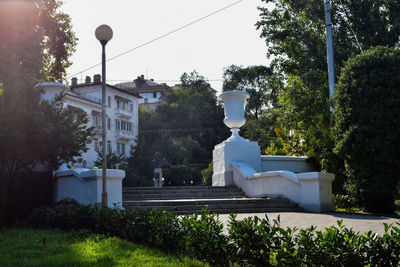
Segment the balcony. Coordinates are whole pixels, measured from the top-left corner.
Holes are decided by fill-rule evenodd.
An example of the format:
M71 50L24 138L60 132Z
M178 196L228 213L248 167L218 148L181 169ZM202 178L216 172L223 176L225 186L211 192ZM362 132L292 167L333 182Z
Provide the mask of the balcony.
M102 126L100 125L94 125L93 128L92 133L96 136L102 135Z
M133 116L132 112L131 112L128 110L120 108L116 108L115 111L115 115L118 116L126 118L131 118Z
M116 139L120 140L124 140L129 141L133 138L133 136L132 132L122 130L118 130L117 132L116 130L116 136L115 134Z

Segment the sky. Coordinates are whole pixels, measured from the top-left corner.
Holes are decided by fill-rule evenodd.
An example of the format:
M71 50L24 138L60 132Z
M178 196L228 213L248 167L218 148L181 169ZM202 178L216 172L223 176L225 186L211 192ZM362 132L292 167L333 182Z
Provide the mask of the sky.
M222 87L223 69L233 64L245 66L256 65L268 65L269 61L266 56L266 48L265 41L259 37L260 33L254 25L259 19L259 11L256 6L266 6L259 0L188 0L112 0L65 0L61 10L71 16L73 29L79 39L76 51L71 58L73 65L67 69L69 80L73 74L78 80L101 72L101 65L87 71L81 72L101 62L101 46L94 34L96 28L102 24L108 24L113 30L113 37L106 46L106 57L111 58L143 44L234 3L238 2L232 6L178 31L119 57L107 62L107 82L113 84L119 81L130 81L143 74L146 78L172 85L179 83L180 76L185 72L189 73L195 70L208 79L213 88L220 91Z

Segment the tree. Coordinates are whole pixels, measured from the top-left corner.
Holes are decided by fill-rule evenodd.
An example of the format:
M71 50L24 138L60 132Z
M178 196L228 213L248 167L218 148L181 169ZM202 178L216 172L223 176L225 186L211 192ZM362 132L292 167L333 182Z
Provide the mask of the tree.
M214 90L203 76L194 71L190 74L184 73L181 77L181 86L169 95L167 101L163 103L154 111L140 110L139 115L140 124L139 134L133 154L128 160L126 183L145 185L153 176L153 168L151 162L157 150L171 165L165 174L168 181L173 181L174 185L180 183L166 176L180 174L183 178L185 171L189 177L197 177L193 181L200 181L200 170L206 168L211 159L211 154L214 146L229 136L228 128L223 125L224 112L222 107L218 104Z
M344 67L335 92L335 111L336 123L335 128L336 138L335 147L336 151L345 160L346 172L348 173L350 193L355 196L361 207L374 212L393 212L395 196L398 192L400 164L400 152L396 144L400 144L400 93L400 49L378 47L367 50L363 53L348 60Z
M250 96L247 102L245 112L246 122L241 131L241 135L245 138L259 143L262 153L266 153L267 149L269 153L278 154L282 153L282 145L275 132L277 125L276 106L277 108L276 89L272 82L268 82L272 77L271 69L265 66L254 66L244 67L232 65L224 70L223 91L236 90L243 90L248 92Z
M124 155L113 153L115 152L109 151L108 151L106 155L107 163L107 169L110 169L123 168L126 162L126 159ZM102 151L99 149L96 150L97 154L97 158L95 162L94 163L96 167L102 168L103 166L103 160Z
M69 58L75 50L77 39L73 33L70 18L67 14L60 12L59 8L62 4L62 1L56 0L35 0L31 1L0 1L0 31L2 34L2 39L0 47L0 82L7 88L10 82L16 80L35 83L40 80L53 81L62 81L66 74L66 69L72 64L69 60Z
M161 133L161 139L165 142L169 142L172 138L192 136L190 137L199 143L201 147L207 150L209 159L211 156L211 152L214 146L226 138L229 133L223 123L224 114L222 106L217 103L216 92L210 85L203 76L200 75L195 71L189 74L185 73L181 76L181 86L168 96L167 102L161 104L156 111L156 115L157 123L160 127Z
M273 8L259 7L260 19L255 26L261 31L261 38L264 38L267 45L267 57L273 57L270 67L273 71L274 85L279 86L277 89L279 102L281 106L279 120L281 125L279 131L282 140L301 140L301 142L287 142L283 145L290 151L309 156L317 166L322 166L323 170L335 172L337 176L335 182L335 191L341 189L338 182L343 180L343 161L331 152L334 146L328 86L327 63L326 59L324 3L318 0L303 1L299 0L261 0L267 4L273 4ZM342 64L351 56L376 45L385 45L391 47L399 46L400 26L400 1L368 0L362 2L351 0L333 1L331 11L335 52L335 71L336 79L340 77Z
M250 97L247 101L246 110L246 117L249 119L258 119L259 116L265 108L274 104L275 94L275 90L270 90L267 86L267 76L271 74L271 70L267 67L263 66L250 66L245 68L234 65L227 67L224 71L223 91L238 90L242 90L249 93Z
M21 172L31 174L35 167L40 164L55 169L64 162L73 161L73 158L86 151L86 143L90 141L91 137L91 128L86 127L88 120L87 116L83 113L78 116L74 115L76 111L69 110L62 107L62 96L58 96L53 103L39 100L38 92L30 90L32 98L28 99L21 97L17 90L7 90L0 98L0 179L6 186L8 179L11 179ZM33 97L37 101L32 101Z
M85 150L86 143L90 140L91 129L86 127L87 117L83 114L77 118L72 110L62 108L62 95L52 103L41 101L39 89L34 86L42 81L61 81L66 73L66 68L72 63L67 59L74 51L77 39L71 29L70 16L59 11L62 2L57 0L35 0L33 1L0 1L0 30L2 39L0 45L0 185L0 199L4 198L11 181L15 182L20 176L30 176L37 165L44 165L55 170L62 162L72 161L74 156L80 155Z

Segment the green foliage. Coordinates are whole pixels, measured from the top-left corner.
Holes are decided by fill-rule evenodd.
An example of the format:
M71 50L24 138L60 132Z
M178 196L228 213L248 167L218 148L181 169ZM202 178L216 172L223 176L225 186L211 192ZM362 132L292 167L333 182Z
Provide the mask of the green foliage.
M341 192L345 174L343 159L332 153L334 146L334 138L328 93L328 80L326 55L324 2L316 0L305 1L301 0L261 0L270 6L260 6L260 19L256 25L267 45L267 56L272 58L271 67L273 73L268 80L268 86L277 92L280 108L278 135L282 142L285 150L290 154L309 156L316 166L327 172L333 172L337 175L333 185L334 191ZM335 52L334 57L336 78L340 77L342 65L349 57L373 46L384 45L391 47L399 46L400 34L400 1L375 1L371 0L363 1L362 5L353 0L331 1L332 8L331 12Z
M62 95L52 103L40 101L40 89L33 86L42 81L61 81L66 74L66 69L71 63L67 58L74 52L77 40L71 29L71 24L69 16L59 10L62 2L57 0L35 0L31 1L0 1L0 31L2 38L0 49L0 98L0 192L9 192L10 181L22 173L31 178L33 169L40 163L51 168L56 168L63 162L72 161L74 156L78 156L85 151L85 143L90 140L90 129L86 128L87 117L81 116L75 121L72 110L62 110Z
M120 169L121 168L124 168L125 162L126 164L126 159L124 155L120 154L116 154L115 152L109 151L108 151L106 155L106 164L108 169L116 169L118 165ZM96 150L97 154L97 158L95 162L94 163L96 167L102 168L103 162L102 151L99 149Z
M110 237L97 234L92 234L84 230L64 232L57 230L17 229L11 229L4 231L0 237L0 261L2 266L108 266L205 266L205 264L190 258L167 254L158 250L152 249L142 245L138 245L115 237Z
M182 179L186 179L186 183L192 179L196 185L201 182L201 170L205 168L211 159L211 153L215 146L228 136L228 128L223 125L224 110L217 102L215 92L203 76L194 71L190 74L184 73L181 78L181 86L169 95L167 101L163 103L155 110L139 109L139 135L131 157L127 161L127 177L124 181L125 185L143 186L152 184L153 172L152 161L157 151L172 165L180 165L175 167L170 166L163 174L172 184L184 184ZM178 175L180 178L170 176L170 174Z
M257 120L259 116L265 108L274 104L275 96L275 91L267 88L267 76L271 75L271 71L268 67L262 66L251 66L244 68L240 66L232 65L224 69L223 79L224 77L223 86L223 91L238 90L242 90L248 92L250 96L247 101L246 110L246 119L253 119Z
M184 236L185 250L187 254L193 257L209 263L212 265L223 266L229 266L228 239L223 233L223 225L219 220L217 214L211 214L205 207L200 214L187 215L182 218L180 222Z
M261 148L262 153L273 154L286 154L282 146L282 143L277 136L275 130L279 126L278 119L279 111L278 107L276 85L273 84L272 70L265 66L251 66L245 67L232 65L224 69L223 91L236 90L243 90L248 92L250 96L247 101L245 111L246 123L241 129L241 136L252 141L257 141Z
M267 217L263 219L252 217L240 221L236 219L236 215L231 215L227 228L227 234L223 234L223 224L219 221L218 216L204 209L200 215L188 215L181 217L177 215L159 210L136 211L128 210L114 210L102 207L84 206L70 207L44 208L36 210L28 220L29 226L42 228L81 229L87 229L88 233L96 233L119 237L140 244L148 245L171 253L184 254L202 261L206 261L215 266L269 266L273 265L286 266L398 266L400 262L400 221L395 226L384 224L385 233L381 236L370 232L362 234L346 228L340 220L336 225L318 231L314 226L306 229L288 228L281 228L279 219L271 221Z
M205 185L212 185L213 166L213 162L211 161L206 169L203 169L201 172L202 176L202 180Z
M400 182L399 174L400 166L400 153L396 144L400 144L400 120L397 115L400 111L400 50L384 47L378 47L367 50L360 55L350 58L344 67L335 94L336 138L335 147L336 151L345 161L345 166L349 181L349 190L363 208L371 211L382 212L393 212L393 204L394 198L397 193L397 187Z
M13 88L16 90L6 90L0 99L0 179L6 187L9 180L16 176L18 173L25 172L29 175L37 164L45 164L51 168L55 169L64 162L73 161L74 157L79 155L86 150L86 143L90 141L91 137L91 128L86 127L88 120L87 116L83 113L76 117L74 111L68 109L64 109L62 105L63 95L58 96L52 103L45 101L40 101L39 91L31 88L24 87L22 88Z
M200 170L199 168L202 166L185 164L187 165L168 165L163 169L164 185L169 186L181 186L198 185L202 182Z
M77 39L72 30L72 25L69 15L59 11L63 1L57 0L36 0L32 1L0 1L0 31L2 34L2 44L0 47L0 73L2 73L0 81L4 83L5 88L14 87L10 83L14 79L27 81L32 78L36 82L40 80L53 81L61 82L66 75L66 69L72 64L69 60L69 58L75 50Z
M281 141L276 133L276 130L279 125L278 121L279 111L277 108L269 108L264 110L262 114L257 119L253 119L247 120L245 124L241 130L241 134L243 137L252 141L257 141L260 147L263 154L268 154L272 155L279 154L288 154L284 149ZM270 146L270 153L266 153L268 148Z
M335 194L333 194L332 197L333 204L336 209L344 209L347 211L357 210L358 209L357 202L355 198L349 195Z

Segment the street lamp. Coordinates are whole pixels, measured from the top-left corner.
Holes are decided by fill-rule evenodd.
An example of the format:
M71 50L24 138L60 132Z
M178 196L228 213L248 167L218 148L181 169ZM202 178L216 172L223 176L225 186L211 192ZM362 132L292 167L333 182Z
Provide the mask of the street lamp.
M103 24L96 28L95 33L96 38L99 40L102 46L102 156L103 160L102 167L102 202L104 207L108 206L108 198L106 185L106 172L107 168L106 155L106 89L105 85L106 81L106 68L105 51L105 47L108 41L110 41L113 35L113 32L110 26Z

